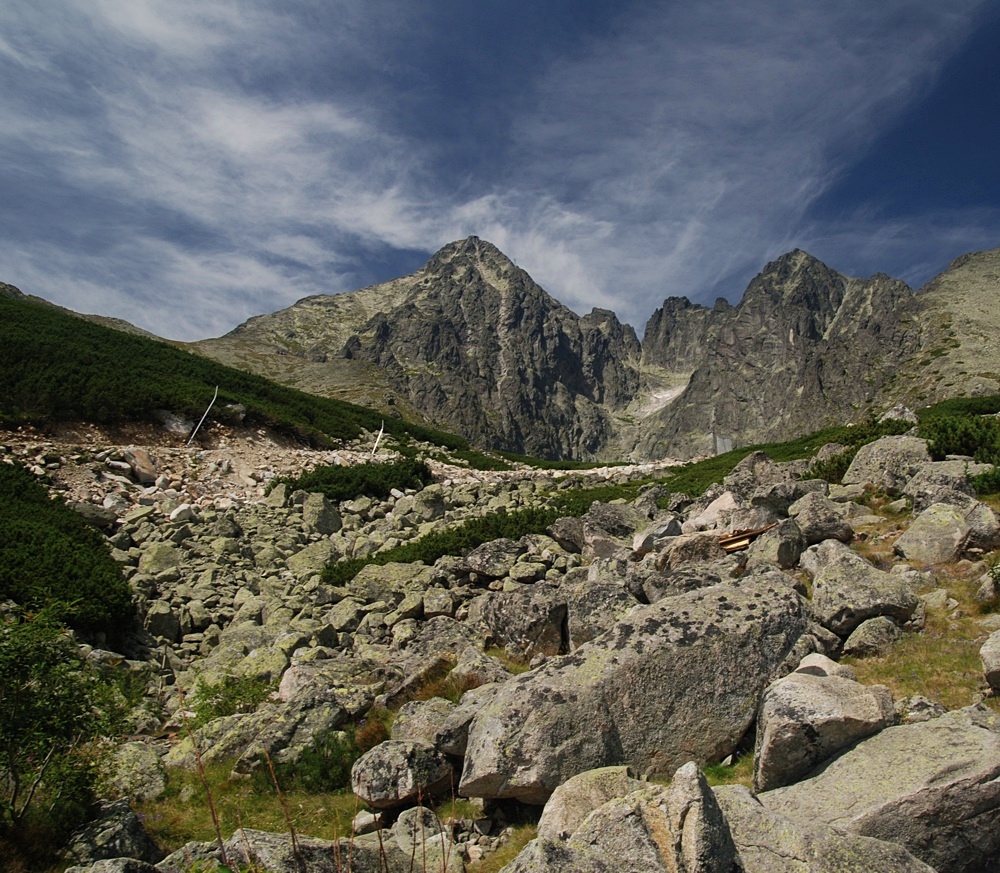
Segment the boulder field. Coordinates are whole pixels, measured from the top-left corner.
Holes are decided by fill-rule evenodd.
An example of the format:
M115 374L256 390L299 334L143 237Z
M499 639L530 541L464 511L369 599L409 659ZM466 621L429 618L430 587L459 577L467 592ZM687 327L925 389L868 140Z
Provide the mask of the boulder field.
M85 477L71 455L8 438L5 454L33 462L101 526L133 589L143 628L124 653L88 649L95 660L124 656L126 668L155 669L157 693L119 754L118 797L147 798L163 790L165 769L195 766L195 742L204 760L231 761L235 777L252 771L262 753L290 763L319 740L382 706L396 713L391 737L356 760L351 787L383 820L383 831L352 839L354 870L408 870L417 844L436 869L459 871L485 850L454 826L437 827L430 805L453 792L481 803L485 814L515 807L541 817L537 836L506 869L510 873L553 871L966 871L1000 869L1000 718L984 702L949 711L927 699L895 700L886 686L861 684L841 656L874 657L922 630L928 610L954 610L937 574L961 561L985 604L998 599L986 557L1000 546L997 512L970 494L963 464L932 461L920 439L896 436L866 446L840 485L802 478L805 462L775 463L757 452L699 498L668 494L655 485L631 503L594 504L581 519L561 519L543 532L423 564L370 565L343 585L323 582L322 567L337 559L364 557L493 511L546 506L553 489L578 488L585 474L484 474L436 465L436 483L420 492L332 503L321 496L277 487L268 494L240 463L180 450L89 454ZM274 872L342 870L347 844L248 829L229 838L231 856ZM73 842L74 871L174 871L219 854L216 844L191 844L185 857L123 852L123 839L79 839ZM188 695L230 676L262 680L272 692L254 709L211 720L186 739L173 738ZM701 768L754 751L753 787L709 787ZM998 680L1000 644L983 627L983 697ZM461 697L420 700L416 691L444 675L462 682ZM649 468L591 473L589 483L646 477ZM875 563L856 545L888 534L893 544ZM118 803L95 832L110 833L131 811ZM868 498L876 490L892 511L874 515ZM733 534L750 529L747 542L732 550ZM363 460L344 450L344 464Z

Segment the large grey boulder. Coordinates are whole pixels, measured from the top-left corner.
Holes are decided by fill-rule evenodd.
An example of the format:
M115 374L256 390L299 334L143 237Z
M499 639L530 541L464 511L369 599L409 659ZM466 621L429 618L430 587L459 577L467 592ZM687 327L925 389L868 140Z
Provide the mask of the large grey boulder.
M341 530L342 524L341 516L334 505L321 493L309 493L302 504L303 522L306 530L327 536Z
M224 842L225 856L233 868L263 870L273 873L343 873L348 869L353 873L410 873L422 869L451 873L462 873L464 867L460 853L448 844L438 850L430 840L416 852L402 850L395 840L375 834L330 841L298 835L270 833L243 828L237 831ZM189 843L166 858L155 868L161 873L188 873L199 862L209 870L211 862L219 863L223 860L216 843ZM423 857L428 861L425 868L420 867Z
M865 620L881 615L888 616L903 624L911 620L917 613L920 602L907 580L901 575L887 573L877 569L847 546L835 540L827 540L809 548L803 556L803 563L813 571L813 610L821 624L842 637L847 637Z
M749 571L759 567L774 566L784 570L794 568L798 563L801 555L807 546L806 538L794 519L786 519L752 541L747 552L746 569Z
M82 865L105 859L127 857L154 864L165 856L146 831L127 799L117 801L100 803L96 819L70 835L65 853L67 859Z
M499 538L473 549L466 557L464 563L467 570L488 578L501 578L507 575L520 556L526 553L527 547L524 543L504 538Z
M743 869L723 814L712 792L695 764L689 762L676 773L669 787L650 786L611 800L597 808L580 824L566 841L540 836L526 847L518 857L505 868L506 873L611 873L679 873L738 873Z
M492 642L502 647L511 644L517 647L529 658L539 654L547 656L565 653L569 648L566 628L567 606L565 598L551 589L532 585L512 591L489 592L470 602L467 621L485 626Z
M441 795L452 788L453 770L446 758L431 745L417 741L386 740L362 755L352 767L351 779L353 792L375 809L389 809L409 805L421 800L428 800Z
M935 869L967 873L997 868L1000 857L1000 716L980 705L958 710L922 722L891 727L861 742L806 780L758 795L761 802L768 809L799 822L824 824L899 844Z
M827 539L835 539L845 543L851 542L854 536L853 530L845 517L843 506L835 502L820 492L809 492L789 507L789 515L794 518L807 546L815 544Z
M986 681L995 695L1000 689L1000 631L993 631L980 649L980 656Z
M759 696L808 626L803 605L787 577L777 571L680 595L635 610L606 633L567 656L552 659L537 669L507 682L471 723L460 794L490 798L516 798L528 803L543 804L557 786L578 773L604 766L629 764L639 773L668 775L688 759L719 760L732 752L754 719Z
M570 573L565 577L561 590L567 604L567 622L570 648L575 648L609 630L640 602L622 585L622 578L614 578L599 572L601 562L595 561L589 570L575 571L574 581L570 582Z
M763 791L793 783L822 762L853 743L892 724L895 719L891 691L885 686L867 686L843 677L815 675L809 672L795 672L779 679L765 690L758 715L754 769L754 789Z
M871 485L890 494L900 494L908 481L923 465L931 461L927 448L926 440L908 436L887 436L863 446L859 450L842 479L843 485Z
M850 833L812 821L794 820L766 809L749 790L742 786L721 786L713 790L726 820L746 873L934 873L933 869L896 844Z
M902 493L911 499L914 511L918 513L938 502L950 503L976 496L975 492L967 476L986 472L990 469L990 465L970 463L966 461L946 460L922 465L904 487Z
M537 837L551 841L567 840L593 811L608 802L645 787L645 783L634 778L630 769L625 766L612 766L584 772L572 777L556 789L546 803L538 823Z
M892 620L884 616L879 616L862 622L852 633L843 644L842 655L854 657L874 657L888 654L892 649L894 645L903 635L902 629Z
M945 503L935 503L918 515L907 530L894 544L894 551L908 561L920 565L930 565L955 562L966 547L970 532L970 527L961 508Z

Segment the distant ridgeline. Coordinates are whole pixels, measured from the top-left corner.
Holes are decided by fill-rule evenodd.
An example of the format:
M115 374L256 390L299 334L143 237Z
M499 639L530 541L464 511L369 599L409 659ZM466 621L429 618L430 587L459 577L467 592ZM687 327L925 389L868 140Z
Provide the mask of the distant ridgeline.
M226 336L196 343L201 353L323 394L336 388L339 397L378 395L466 437L478 446L544 457L600 460L682 458L795 437L821 427L859 421L902 402L914 409L952 397L996 394L1000 384L1000 249L963 256L918 293L890 276L848 277L797 249L764 266L735 306L722 299L710 308L671 296L649 318L642 341L608 309L578 316L554 299L491 243L472 237L445 246L414 274L353 292L308 297L281 311L252 318Z
M0 285L0 425L84 421L105 424L156 420L154 412L161 409L197 421L211 401L215 386L219 386L219 397L210 417L222 423L273 427L316 446L357 438L363 431L377 432L384 422L379 412L337 400L313 396L179 349L167 343L105 327L34 298L28 298L9 285ZM384 419L385 432L405 440L411 438L458 450L469 449L464 438L394 419Z

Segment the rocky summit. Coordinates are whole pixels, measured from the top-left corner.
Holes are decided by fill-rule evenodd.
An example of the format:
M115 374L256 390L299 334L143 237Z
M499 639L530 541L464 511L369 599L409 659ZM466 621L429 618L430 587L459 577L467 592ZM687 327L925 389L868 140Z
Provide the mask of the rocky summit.
M413 275L352 292L307 298L282 311L255 317L224 337L193 344L193 350L318 394L348 399L462 434L478 445L554 458L597 459L687 457L800 435L822 426L858 421L903 401L914 407L956 395L1000 392L999 250L965 255L918 292L882 273L868 278L848 277L798 249L766 265L734 306L722 298L712 308L691 303L686 297L670 297L648 320L642 341L610 311L597 309L581 318L557 302L492 244L472 236L444 247Z

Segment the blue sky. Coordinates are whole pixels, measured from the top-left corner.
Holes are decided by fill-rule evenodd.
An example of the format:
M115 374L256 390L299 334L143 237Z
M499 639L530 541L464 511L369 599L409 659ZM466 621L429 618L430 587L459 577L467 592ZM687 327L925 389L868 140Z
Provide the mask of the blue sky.
M983 0L837 0L703 0L699 2L506 0L4 0L0 19L0 279L75 310L119 316L167 338L190 339L221 335L252 315L274 311L306 295L347 291L412 272L445 243L473 234L495 243L556 297L580 314L604 305L639 329L666 296L736 300L766 261L798 246L852 276L884 271L919 286L961 253L1000 245L1000 8Z

